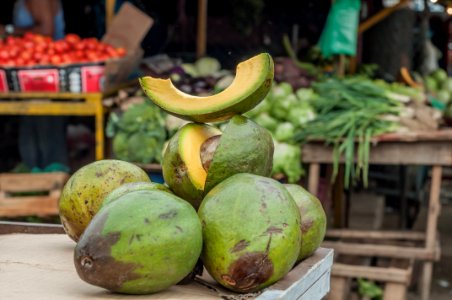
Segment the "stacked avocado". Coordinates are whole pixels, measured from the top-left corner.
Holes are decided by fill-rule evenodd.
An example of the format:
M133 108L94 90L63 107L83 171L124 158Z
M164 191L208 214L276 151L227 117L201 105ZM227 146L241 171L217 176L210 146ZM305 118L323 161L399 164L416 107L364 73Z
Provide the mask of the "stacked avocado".
M232 84L221 93L207 97L195 97L177 90L170 81L148 77L139 79L143 89L153 102L169 113L192 122L180 128L170 140L163 154L162 170L166 185L152 183L143 171L130 163L113 160L99 161L86 166L75 173L65 186L60 201L60 215L67 234L77 242L74 254L74 263L79 276L88 283L119 293L140 294L154 293L193 277L200 260L211 276L223 286L235 292L244 293L259 291L281 279L300 261L313 253L323 240L326 226L325 214L319 201L299 186L283 184L269 177L271 173L274 149L272 136L268 131L242 115L260 102L269 91L273 78L273 61L269 54L263 53L239 64ZM222 131L211 123L228 121Z

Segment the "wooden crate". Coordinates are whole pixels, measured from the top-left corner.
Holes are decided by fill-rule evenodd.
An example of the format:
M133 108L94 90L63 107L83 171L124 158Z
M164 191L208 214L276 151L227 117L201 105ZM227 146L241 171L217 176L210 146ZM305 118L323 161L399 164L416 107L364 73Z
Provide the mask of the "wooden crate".
M16 174L7 174L9 173L0 174L0 217L40 216L58 215L58 201L63 187L69 176L67 173L55 172L56 173Z
M364 230L328 230L327 239L336 238L341 240L331 241L325 241L323 245L334 249L336 254L334 265L332 269L331 290L327 300L361 299L353 294L351 285L353 281L360 278L379 283L384 289L383 300L406 300L407 289L411 282L414 260L420 258L433 260L439 251L430 252L416 244L423 242L425 237L424 233L397 231L389 231L385 232Z
M75 243L64 234L0 234L0 298L9 300L22 299L46 300L53 299L63 300L72 299L137 299L137 296L124 295L111 293L101 288L90 285L84 282L78 277L73 262L73 251ZM138 296L139 299L158 299L162 300L175 299L193 300L234 299L252 299L267 300L271 299L292 300L320 300L329 292L330 275L333 259L333 253L331 249L319 248L312 256L304 260L295 267L282 279L259 294L248 294L242 295L227 291L214 282L206 272L195 281L185 285L175 285L164 291L152 295ZM0 224L0 233L3 226L8 229L4 231L10 233L15 231L24 232L27 226L23 224ZM43 232L54 232L57 225L43 227ZM38 226L34 226L33 232L37 233Z

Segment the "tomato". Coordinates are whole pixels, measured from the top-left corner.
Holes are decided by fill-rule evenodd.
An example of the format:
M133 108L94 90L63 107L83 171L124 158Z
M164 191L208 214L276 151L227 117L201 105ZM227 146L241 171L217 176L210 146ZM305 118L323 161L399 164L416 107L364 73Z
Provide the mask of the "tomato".
M68 51L69 49L69 45L66 41L62 40L60 41L58 41L53 44L56 53L64 53Z
M75 44L79 42L80 42L81 38L78 35L74 34L67 34L64 39L66 39L64 40L71 44Z
M5 59L5 60L9 58L10 56L8 51L4 50L0 50L0 59Z
M21 58L25 61L30 61L28 60L32 59L32 53L31 53L27 51L24 51L20 53L20 58Z
M51 55L50 58L50 63L56 65L60 64L62 63L62 59L61 56L57 55Z
M23 66L25 63L25 61L20 57L16 58L14 61L14 65L17 66Z
M88 51L87 53L86 51L86 57L88 61L93 62L97 61L99 60L99 56L96 52L92 51Z

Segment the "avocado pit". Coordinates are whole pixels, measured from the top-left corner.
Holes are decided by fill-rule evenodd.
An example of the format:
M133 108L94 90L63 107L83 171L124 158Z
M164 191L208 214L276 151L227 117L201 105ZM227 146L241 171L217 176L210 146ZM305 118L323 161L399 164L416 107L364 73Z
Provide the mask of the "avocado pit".
M221 136L222 135L217 135L209 138L202 144L200 152L200 156L203 167L206 172L209 170L210 164L211 164L216 150L220 142Z

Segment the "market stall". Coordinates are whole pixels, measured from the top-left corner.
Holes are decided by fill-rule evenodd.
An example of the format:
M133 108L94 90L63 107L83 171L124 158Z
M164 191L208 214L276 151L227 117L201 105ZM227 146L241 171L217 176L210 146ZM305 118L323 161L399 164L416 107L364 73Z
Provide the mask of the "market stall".
M369 162L371 164L424 165L432 166L429 202L426 230L423 234L414 232L387 232L381 231L377 232L346 230L332 230L327 236L331 238L370 239L375 235L375 241L361 244L342 242L325 242L325 245L334 248L338 253L354 255L367 255L397 258L413 258L424 262L421 285L423 298L428 300L431 282L433 262L438 260L440 256L440 246L437 236L437 223L441 205L439 200L441 187L442 167L451 165L451 131L447 130L413 133L408 135L394 134L383 135L374 139ZM303 150L303 160L310 165L309 189L313 194L318 192L319 164L332 164L332 150L325 147L322 142L306 144ZM420 247L412 247L405 245L385 245L382 240L400 241L405 240L414 240L424 244Z

